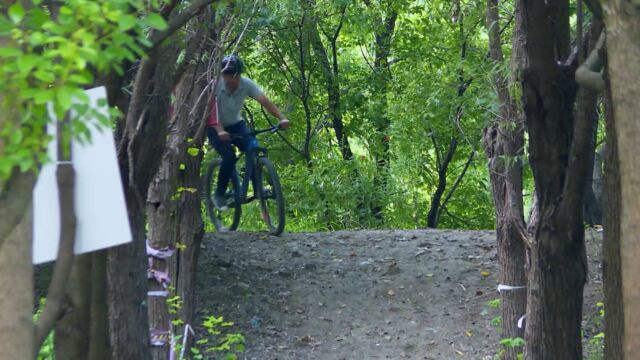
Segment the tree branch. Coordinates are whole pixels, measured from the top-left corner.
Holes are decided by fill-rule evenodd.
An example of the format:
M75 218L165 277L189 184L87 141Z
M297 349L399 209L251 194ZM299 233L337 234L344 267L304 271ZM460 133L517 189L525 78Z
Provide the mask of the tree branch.
M185 10L169 20L167 29L163 31L152 31L149 37L149 39L152 44L151 50L157 48L163 41L174 33L200 12L204 7L220 0L196 0L191 2Z
M36 175L33 171L27 172L22 172L16 167L9 179L4 185L2 193L0 193L0 247L18 224L20 220L25 213L32 201L32 193L37 179Z
M76 219L74 209L74 197L75 173L71 164L59 164L56 172L59 192L60 212L61 221L60 234L60 240L57 259L51 282L48 289L47 296L47 301L43 311L35 327L34 344L36 354L40 347L64 311L63 307L66 288L73 262L76 224Z
M462 171L459 175L450 189L447 195L441 205L441 210L445 207L448 202L459 185L461 181L473 160L475 156L476 152L474 149L470 154L469 157L466 162Z
M602 32L595 47L582 65L577 70L575 74L575 80L579 85L592 90L600 92L604 90L605 84L603 76L601 72L603 64L599 54L604 45L605 37L605 33Z

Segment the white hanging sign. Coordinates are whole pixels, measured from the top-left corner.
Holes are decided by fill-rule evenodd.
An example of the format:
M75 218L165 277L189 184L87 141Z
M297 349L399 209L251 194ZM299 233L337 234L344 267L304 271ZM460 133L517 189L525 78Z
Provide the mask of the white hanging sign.
M130 242L132 238L113 136L111 129L102 127L98 128L93 123L90 127L91 139L90 143L81 144L72 140L72 162L75 172L75 200L74 204L77 222L74 254L80 254L115 246ZM56 177L57 151L56 126L48 126L48 132L54 139L49 143L48 152L51 162L43 166L33 193L34 216L33 241L33 263L37 264L56 260L60 238L60 215L58 191ZM104 86L85 91L90 99L89 105L108 117L107 108L98 106L98 100L107 98Z

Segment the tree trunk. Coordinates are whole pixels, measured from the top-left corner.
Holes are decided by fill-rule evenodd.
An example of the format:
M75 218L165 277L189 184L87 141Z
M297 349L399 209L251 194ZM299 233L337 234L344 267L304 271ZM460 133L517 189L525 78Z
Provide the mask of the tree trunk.
M391 9L384 19L377 24L374 36L375 40L375 56L373 65L374 77L374 94L376 101L379 105L374 107L374 125L376 129L377 142L379 141L380 149L375 153L377 170L374 179L374 184L378 194L383 194L387 192L387 185L388 171L390 160L390 140L389 133L390 121L387 114L387 95L391 73L389 59L391 52L391 40L395 30L398 13L395 9ZM373 199L373 203L371 209L374 218L380 222L384 221L384 210L383 199L378 197Z
M107 291L106 265L107 257L107 250L101 250L92 254L91 279L91 289L90 334L89 360L110 360L108 324Z
M640 231L640 163L639 151L640 123L637 118L640 111L640 65L640 52L640 6L636 1L615 0L602 3L607 31L608 69L617 142L621 191L620 246L622 277L622 297L624 308L624 334L623 343L625 359L640 359L640 310L637 306L640 301L640 287L636 276L640 271L640 239L638 235ZM615 257L614 249L610 256Z
M132 358L144 360L150 358L147 304L147 285L146 236L146 219L144 211L144 204L150 184L160 163L166 139L168 113L170 104L169 99L174 80L173 76L176 54L164 47L163 51L155 50L141 63L136 78L133 95L128 110L122 136L119 140L119 162L133 239L133 243L109 249L107 269L109 289L108 293L110 336L111 351L114 359Z
M34 329L32 317L33 311L33 278L32 253L32 213L29 209L18 222L0 248L0 289L3 289L3 294L0 298L0 348L3 352L2 357L8 359L34 359L33 341L34 337Z
M340 23L333 36L330 40L333 52L333 58L332 65L329 61L326 50L322 42L318 29L318 20L314 16L313 22L309 22L308 28L311 44L322 69L326 87L329 112L331 117L334 131L344 161L353 159L353 154L350 147L347 135L344 130L344 125L342 119L342 113L340 101L340 87L338 73L337 53L336 44L344 18L345 7L342 14Z
M67 285L64 308L64 316L57 321L55 329L55 356L59 359L87 359L89 354L90 334L90 328L91 262L92 254L85 254L75 257Z
M523 188L522 163L520 159L523 155L524 145L524 124L515 99L509 94L509 80L496 71L494 81L500 105L499 115L488 128L484 130L483 142L489 163L489 169L496 216L496 229L501 284L517 287L526 285L526 247L527 237L522 192ZM524 338L524 331L517 326L519 318L526 313L526 291L522 289L515 289L501 292L502 306L502 338ZM490 57L497 66L504 61L501 45L498 0L488 0L486 21L489 32ZM522 17L521 6L516 6L516 17L512 41L512 71L516 77L521 67L523 46L522 37ZM505 348L501 359L515 360L522 349L512 348Z
M205 14L193 23L196 30L188 41L190 45L186 52L184 62L186 72L175 88L174 113L169 124L169 133L167 145L159 171L150 187L147 202L147 213L149 221L149 242L152 247L158 249L167 247L178 248L178 252L168 259L153 259L152 270L167 272L181 304L177 315L170 314L164 298L149 298L150 307L149 314L151 327L168 331L171 320L178 318L185 324L193 326L195 301L194 295L197 260L203 235L203 229L201 209L201 180L200 173L203 156L200 150L196 156L190 155L188 148L202 149L204 141L204 128L208 101L215 86L215 82L207 89L209 72L217 74L219 68L208 69L207 64L200 60L202 53L213 54L214 59L219 57L221 50L215 47L216 42L206 41L209 36L216 38L218 32L214 29L210 35L202 24L213 23L211 14ZM163 359L169 350L168 344L152 348L152 358ZM161 284L152 278L150 285L157 290L163 290ZM178 333L183 334L182 330L178 329Z
M441 207L441 200L446 190L448 169L451 162L456 151L458 142L456 138L452 138L448 147L446 155L442 161L439 161L438 172L438 184L434 193L432 196L429 211L427 215L427 228L436 228L438 224Z
M539 204L539 218L534 226L535 234L531 244L531 263L528 286L525 358L530 359L582 359L581 331L583 290L586 277L586 259L582 210L584 193L588 168L589 152L593 129L593 123L574 121L573 112L577 86L573 77L577 64L575 57L570 54L569 1L543 1L521 0L527 60L522 79L525 118L529 133L530 158Z
M610 85L607 86L605 97L606 143L605 157L604 200L603 205L604 213L603 262L604 284L605 326L605 349L604 358L608 360L623 360L624 312L622 298L621 259L620 248L620 229L621 195L618 153L618 147L615 130L613 106L611 98Z

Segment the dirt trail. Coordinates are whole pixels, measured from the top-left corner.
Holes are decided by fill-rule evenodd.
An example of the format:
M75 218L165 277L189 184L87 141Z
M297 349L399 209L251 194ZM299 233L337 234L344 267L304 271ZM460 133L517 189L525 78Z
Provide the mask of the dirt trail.
M197 310L200 317L214 314L236 323L234 330L243 334L247 341L247 351L241 356L247 359L489 359L495 355L499 340L498 329L491 321L499 315L499 310L488 305L490 300L498 298L497 261L494 232L425 230L421 231L372 231L286 234L280 237L254 233L210 234L206 236L199 265ZM602 300L597 236L590 232L587 236L590 253L591 280L587 287L585 302L586 319L593 316L596 302Z

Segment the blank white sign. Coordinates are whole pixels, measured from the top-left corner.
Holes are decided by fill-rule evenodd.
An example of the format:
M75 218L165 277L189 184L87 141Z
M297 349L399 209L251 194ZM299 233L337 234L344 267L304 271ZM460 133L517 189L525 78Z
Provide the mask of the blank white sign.
M75 244L75 254L80 254L123 244L130 242L132 238L113 136L110 128L96 128L97 121L91 124L91 142L86 144L72 142L72 162L75 172L75 211L77 222ZM55 260L57 256L60 234L60 210L56 177L57 151L57 142L55 138L55 126L47 126L54 139L49 145L48 152L51 162L43 167L34 190L34 218L33 263L37 264ZM91 106L108 116L106 107L99 107L97 103L99 99L106 99L106 91L104 87L87 90Z

